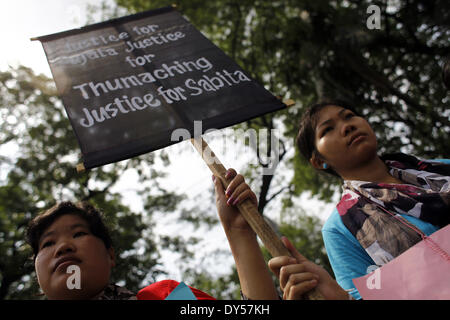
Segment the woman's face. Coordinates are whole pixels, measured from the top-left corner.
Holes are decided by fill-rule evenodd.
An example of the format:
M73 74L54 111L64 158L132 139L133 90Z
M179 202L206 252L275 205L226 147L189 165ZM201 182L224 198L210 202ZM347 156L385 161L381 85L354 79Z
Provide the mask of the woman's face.
M330 105L322 109L318 114L316 119L315 136L315 145L317 150L324 159L322 161L313 155L310 161L315 167L321 169L324 161L339 174L343 178L354 169L377 156L377 142L376 137L372 129L368 123L364 118L357 116L350 110L338 106Z
M106 249L103 241L91 233L87 222L77 214L66 214L57 218L43 233L39 241L39 250L35 262L35 267L40 287L49 299L91 299L101 292L109 282L110 272L115 263L113 249ZM73 265L78 266L80 281L79 289L74 286L77 272L67 273L68 267Z

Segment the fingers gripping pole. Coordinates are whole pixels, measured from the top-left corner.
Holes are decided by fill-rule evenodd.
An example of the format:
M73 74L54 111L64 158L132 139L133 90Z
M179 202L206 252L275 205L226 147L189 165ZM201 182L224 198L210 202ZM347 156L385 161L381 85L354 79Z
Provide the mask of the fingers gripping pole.
M243 216L254 231L259 237L269 252L273 257L282 256L291 256L291 254L274 231L258 211L256 206L252 203L250 199L247 199L240 204L236 205ZM191 142L195 148L200 154L214 175L220 179L224 187L227 188L229 183L225 177L226 169L212 151L202 137L191 138ZM314 289L305 295L308 300L321 300L324 298Z
M279 256L283 255L290 256L290 254L276 234L259 213L255 205L248 199L237 205L237 206L241 213L252 228L258 235L272 256ZM227 188L229 183L225 177L226 169L211 150L203 138L190 139L197 151L202 155L202 157L214 175L220 179L225 188Z

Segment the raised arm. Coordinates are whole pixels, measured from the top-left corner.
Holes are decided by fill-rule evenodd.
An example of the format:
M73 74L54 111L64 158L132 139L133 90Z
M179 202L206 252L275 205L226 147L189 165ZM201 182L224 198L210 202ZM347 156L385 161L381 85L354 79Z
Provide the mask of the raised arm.
M220 180L213 177L216 195L216 203L220 220L224 229L226 235L234 258L241 286L242 293L251 300L263 300L278 299L278 295L270 274L265 262L257 240L256 235L239 212L235 205L249 198L257 204L257 198L246 183L242 175L237 175L235 170L229 169L225 177L231 182L225 191Z

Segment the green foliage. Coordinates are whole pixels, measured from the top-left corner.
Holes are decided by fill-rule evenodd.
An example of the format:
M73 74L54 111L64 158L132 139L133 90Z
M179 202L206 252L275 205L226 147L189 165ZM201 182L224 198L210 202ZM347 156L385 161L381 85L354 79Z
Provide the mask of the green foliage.
M449 51L450 3L444 0L430 1L414 0L410 1L324 0L287 0L279 1L251 0L229 1L211 0L207 1L189 0L168 1L116 0L117 4L132 13L174 4L194 25L275 95L296 100L296 105L286 110L251 120L239 126L245 128L279 128L283 133L280 142L282 149L279 168L295 172L290 180L276 179L280 169L272 176L261 176L262 161L259 166L251 165L245 172L247 180L261 184L255 190L259 195L260 212L280 194L282 201L282 216L292 213L293 199L306 191L322 200L330 201L339 188L340 180L316 172L297 152L292 152L300 116L307 106L322 98L336 98L351 101L370 122L378 138L379 153L403 151L427 158L449 157L448 146L450 130L449 95L441 80L441 65ZM300 217L295 221L281 226L294 240L300 251L312 259L317 257L323 266L328 266L320 237L312 229L310 218ZM377 4L381 9L381 29L369 30L365 24L369 15L366 11L370 4Z
M309 191L313 194L318 196L319 199L326 201L330 199L335 192L339 192L338 187L337 187L340 181L338 178L325 173L318 173L311 169L310 163L303 158L296 149L296 155L290 160L292 161L295 174L292 183L294 187L293 195ZM285 205L285 207L289 207L289 205Z
M367 117L378 137L380 153L404 151L428 158L448 156L447 142L449 138L450 124L448 109L449 97L441 78L441 67L449 48L448 43L450 8L449 2L443 0L428 2L419 0L390 2L389 7L386 1L375 1L381 9L381 29L367 29L366 22L369 15L366 11L373 1L284 0L280 1L222 1L218 0L206 1L189 0L167 1L117 0L117 4L132 12L136 12L176 4L178 10L217 45L234 59L256 79L277 95L295 100L298 104L290 109L249 121L242 125L247 128L280 128L284 133L283 142L286 147L293 146L288 142L295 138L299 119L305 107L321 98L327 97L344 99L353 102L361 113ZM307 190L325 200L329 200L340 181L322 177L304 162L298 160L298 153L293 160L285 159L294 172L295 196ZM266 193L259 199L264 205L270 194ZM269 185L272 181L260 181Z
M245 122L241 128L277 128L282 131L280 165L274 176L260 176L263 165L250 167L247 175L251 181L260 182L259 194L260 212L264 210L269 202L281 196L282 202L280 230L291 239L302 254L329 268L319 231L320 222L301 213L301 208L293 208L294 199L306 191L327 201L338 191L339 181L318 174L296 152L292 152L299 119L306 106L324 97L338 98L352 101L360 112L367 117L378 137L380 153L400 150L428 158L449 157L448 145L450 130L449 95L441 80L441 65L449 50L450 3L445 0L428 1L418 0L388 1L348 0L282 0L269 1L261 0L219 1L179 0L175 1L115 0L120 8L102 7L102 19L127 12L131 13L176 4L178 9L201 31L275 95L296 100L296 105L285 110ZM80 175L73 168L80 157L77 144L51 80L24 67L0 73L0 112L1 120L0 141L0 252L3 258L0 264L0 298L33 298L37 288L31 265L28 261L29 250L23 243L23 234L26 223L41 210L62 199L86 199L101 207L108 216L121 257L114 280L125 282L131 289L137 288L139 279L159 274L156 240L151 230L152 217L134 212L122 204L122 196L111 191L125 171L131 168L139 173L140 182L152 181L152 185L143 186L141 193L146 211L154 209L160 212L174 209L183 197L166 193L158 184L160 173L153 169L155 153L100 168ZM220 297L238 297L225 289L237 278L232 275L212 280L207 272L187 270L194 282L190 284ZM369 30L366 26L367 8L372 3L381 7L381 30ZM190 253L182 239L168 237L160 241L189 258ZM198 224L205 218L211 225L212 219L200 210L194 215L183 207L181 219ZM276 179L281 169L294 171L291 179Z
M294 208L286 209L287 212L283 213L282 220L279 228L282 235L287 237L294 245L297 250L304 256L311 261L323 267L332 275L333 274L323 243L321 230L323 225L320 219L314 216L308 215L300 210Z
M321 229L323 225L322 221L317 217L308 215L300 208L290 208L284 209L278 229L279 234L288 238L297 250L300 253L309 260L321 266L333 276L333 272L325 249L323 243ZM262 249L266 263L272 258L266 248L263 247ZM273 275L274 282L278 284L280 283Z
M153 224L151 213L157 211L174 211L182 196L167 192L159 186L158 180L163 174L152 169L156 155L150 154L78 174L74 168L81 156L76 140L62 105L56 94L53 81L42 75L35 75L29 68L19 67L0 73L0 114L2 121L2 127L0 133L0 146L2 153L0 184L0 253L2 257L0 264L0 298L20 299L27 298L38 298L38 287L34 271L30 248L24 242L25 230L29 220L44 209L49 207L57 201L68 200L76 201L83 200L89 201L103 211L113 239L117 266L113 269L112 281L122 284L135 291L165 272L160 269L158 240L152 231ZM146 214L135 212L123 204L122 194L112 191L119 183L119 179L130 167L139 172L139 177L145 187L141 192ZM155 188L163 196L151 196ZM173 239L169 238L164 241L169 244ZM150 189L149 184L155 187Z
M194 270L189 270L183 274L183 279L190 282L197 288L201 288L205 292L217 299L222 300L239 300L241 299L238 275L235 267L233 267L231 273L227 275L217 277L205 270L200 271Z

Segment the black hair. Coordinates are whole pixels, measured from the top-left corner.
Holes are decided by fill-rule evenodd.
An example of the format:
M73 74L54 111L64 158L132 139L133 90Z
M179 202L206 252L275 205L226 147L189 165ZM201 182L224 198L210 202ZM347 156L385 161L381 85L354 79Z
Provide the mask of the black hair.
M66 214L75 214L79 216L88 223L90 231L95 236L101 239L104 243L106 248L109 249L112 245L112 241L108 229L102 219L102 213L93 206L86 202L82 202L74 203L69 201L65 201L56 204L31 220L28 226L26 234L26 241L32 248L34 254L33 259L35 260L39 250L39 241L44 231L59 217Z

